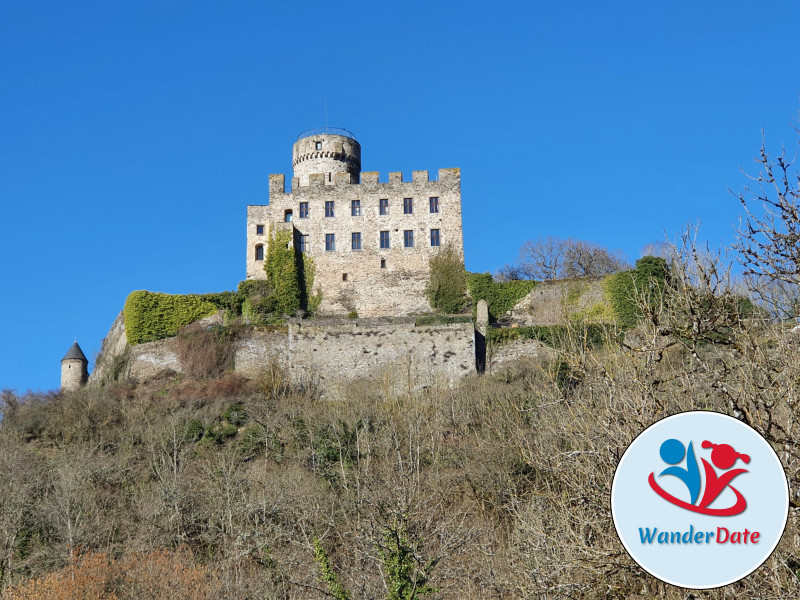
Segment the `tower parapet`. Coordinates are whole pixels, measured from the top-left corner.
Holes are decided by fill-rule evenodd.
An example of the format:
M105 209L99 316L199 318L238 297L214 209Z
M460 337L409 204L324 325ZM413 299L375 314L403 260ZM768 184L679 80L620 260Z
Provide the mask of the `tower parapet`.
M350 182L354 183L358 181L358 177L361 167L361 147L353 134L346 130L335 128L326 128L308 130L300 134L293 147L293 167L294 177L298 178L301 186L309 185L309 175L323 175L314 178L314 184L333 185L336 174L349 174Z
M61 387L62 391L74 391L83 387L86 383L88 379L88 361L76 340L61 360Z

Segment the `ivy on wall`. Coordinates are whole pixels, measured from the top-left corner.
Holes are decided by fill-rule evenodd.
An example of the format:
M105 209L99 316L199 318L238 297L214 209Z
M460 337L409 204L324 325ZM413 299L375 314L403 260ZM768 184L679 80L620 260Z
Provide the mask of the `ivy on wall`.
M287 229L283 230L273 230L266 257L264 267L272 293L270 297L270 310L279 315L293 315L301 308L301 297L300 274L296 253L292 243L292 231Z
M219 307L202 295L173 295L142 290L132 292L126 300L124 308L125 329L128 342L133 345L157 340L176 335L180 328L200 319L215 313Z
M486 300L489 310L490 320L494 321L512 308L534 288L536 282L529 280L516 280L504 282L496 282L489 273L467 273L467 284L474 306L481 299Z

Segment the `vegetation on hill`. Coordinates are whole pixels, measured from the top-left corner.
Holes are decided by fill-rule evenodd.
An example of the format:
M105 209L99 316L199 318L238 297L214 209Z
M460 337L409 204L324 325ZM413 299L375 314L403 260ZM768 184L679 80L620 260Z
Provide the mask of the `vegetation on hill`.
M794 332L765 320L730 318L730 294L714 272L702 265L672 270L673 284L664 288L664 301L643 306L644 318L620 344L614 336L597 343L568 322L550 339L554 352L463 380L460 386L394 394L386 382L371 378L338 387L292 386L280 365L265 365L261 377L250 382L228 372L217 378L162 377L136 386L120 383L64 395L3 395L0 434L0 587L14 600L72 597L146 597L177 597L191 589L195 597L268 598L649 598L684 599L684 592L655 580L635 565L620 544L613 529L608 500L613 473L623 449L647 424L684 409L718 410L744 420L771 442L784 462L792 490L800 487L800 452L793 435L797 417L793 388L800 377L800 349ZM703 598L750 597L799 597L800 556L793 541L799 533L794 503L784 541L762 567L740 583L703 593Z
M467 273L467 279L468 289L473 302L473 309L479 300L486 300L488 305L490 320L494 321L512 308L533 289L535 282L530 280L513 280L501 282L495 280L490 273Z

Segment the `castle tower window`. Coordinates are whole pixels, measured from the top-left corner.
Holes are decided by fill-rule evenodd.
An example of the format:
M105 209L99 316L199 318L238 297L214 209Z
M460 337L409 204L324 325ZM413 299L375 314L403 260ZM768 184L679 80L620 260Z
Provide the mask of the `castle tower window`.
M304 219L309 217L309 203L307 202L300 202L299 207L299 217L300 219Z
M284 213L284 222L288 222L287 223L292 221L293 211L291 210L286 210Z
M255 246L255 260L258 261L263 261L264 259L264 246L260 244Z
M318 141L316 142L315 143L315 149L317 150L321 150L322 148L322 142Z
M326 251L330 252L335 251L335 234L331 233L325 233L325 247Z
M260 224L256 225L256 234L259 235L263 235L264 233L264 226L263 224Z
M391 233L387 230L388 231L380 231L380 249L386 249L390 248L390 239L389 234Z
M389 203L388 199L380 199L379 202L379 214L382 215L388 215L389 213Z
M344 282L348 281L348 275L347 273L343 273L342 276L342 281Z
M326 201L325 204L325 217L334 217L334 201Z
M362 249L362 240L360 232L353 232L351 238L351 242L352 250L356 251Z
M404 230L404 247L409 248L414 248L414 234L413 230Z
M440 246L440 229L430 229L430 243L431 247L436 247Z
M360 200L353 200L351 203L351 216L361 216L361 205Z
M300 234L299 237L299 242L298 246L300 251L304 253L308 251L309 247L309 243L308 238L310 237L306 234Z
M439 198L437 197L430 197L429 200L430 209L430 213L439 213Z
M380 267L381 269L385 269L386 267L386 259L384 258L382 258L380 263Z
M403 210L404 214L412 214L413 212L413 199L411 198L404 198L403 205Z

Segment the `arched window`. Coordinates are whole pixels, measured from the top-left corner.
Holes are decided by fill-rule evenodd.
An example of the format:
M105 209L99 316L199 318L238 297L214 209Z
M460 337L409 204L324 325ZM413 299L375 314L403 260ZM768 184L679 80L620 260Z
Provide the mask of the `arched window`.
M284 222L288 222L287 223L292 221L293 212L290 208L290 210L286 210L284 213Z
M255 260L258 261L263 261L264 259L264 246L260 244L255 246Z

